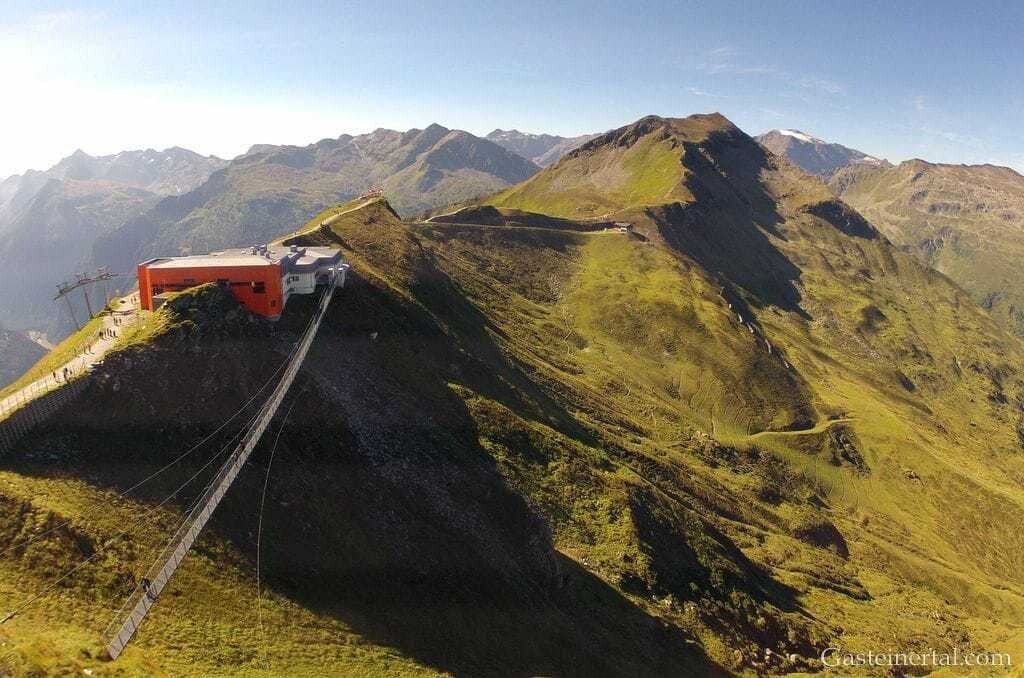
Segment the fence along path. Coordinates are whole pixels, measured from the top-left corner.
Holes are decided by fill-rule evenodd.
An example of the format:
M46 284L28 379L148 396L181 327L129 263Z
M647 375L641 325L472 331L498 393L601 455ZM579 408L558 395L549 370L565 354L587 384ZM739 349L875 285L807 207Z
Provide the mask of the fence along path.
M65 402L79 393L84 385L83 376L87 375L94 365L103 360L107 352L116 345L118 334L103 336L104 330L117 333L118 329L139 322L140 318L137 307L130 305L128 310L119 310L104 317L100 327L100 334L84 338L74 356L65 363L54 367L20 389L0 399L0 455L12 452L17 442L34 427L47 420L61 408ZM128 302L122 300L118 304L123 305Z
M344 280L344 269L332 276L308 326L299 343L288 367L252 426L220 469L148 572L144 580L129 597L107 630L107 651L111 659L117 659L137 631L147 613L155 604L160 594L184 559L204 527L248 459L276 412L302 364L310 346L314 340L340 276Z
M68 378L60 381L48 375L26 386L0 402L0 457L15 452L18 443L35 428L50 419L64 408L65 404L78 395L89 382L84 376L92 364L103 358L103 354L94 354L95 358L84 366L81 372L69 373ZM73 361L55 370L59 373L66 366L80 363L84 357L78 356ZM114 340L105 340L109 345L113 345ZM104 353L110 346L103 346Z
M36 397L9 413L5 412L1 414L0 425L0 456L6 455L12 452L20 441L38 425L48 420L62 410L66 403L78 395L88 383L86 379L75 379L60 389L47 392Z

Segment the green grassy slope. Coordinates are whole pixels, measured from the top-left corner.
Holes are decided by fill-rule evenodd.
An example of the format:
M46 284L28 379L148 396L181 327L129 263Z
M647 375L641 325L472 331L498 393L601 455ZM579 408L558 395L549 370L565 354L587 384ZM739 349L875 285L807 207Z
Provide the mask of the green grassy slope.
M550 171L544 171L489 200L494 206L514 208L568 218L605 218L621 208L660 204L687 197L682 180L683 169L678 160L678 139L663 130L648 134L647 126L657 126L657 122L645 118L626 134L637 139L616 137L622 131L614 131L596 138L571 152ZM559 168L572 166L572 172L568 173ZM601 148L601 153L592 153L593 148ZM701 134L702 130L694 129L692 133Z
M724 289L725 298L789 364L810 393L818 424L803 434L745 436L761 427L697 424L722 444L777 455L789 471L768 481L787 486L786 473L808 481L856 558L846 566L861 582L878 584L877 595L906 586L922 603L930 595L954 602L966 620L959 628L990 632L982 620L996 612L1008 625L989 638L1019 637L1021 583L1015 568L1021 557L1019 540L1011 535L1015 518L987 521L993 506L1020 515L1022 385L1019 369L1021 343L1005 334L956 287L891 246L857 215L830 198L822 187L763 154L727 123L701 138L706 118L700 118L689 135L678 137L684 185L694 199L638 210L627 197L603 206L634 225L646 242L628 241L611 257L585 266L621 282L621 297L604 291L576 307L576 317L600 317L604 337L631 328L623 313L633 314L643 334L610 360L608 370L627 382L596 382L599 392L647 393L651 430L695 416L703 400L679 399L665 409L663 382L678 374L680 396L705 387L699 371L710 362L704 351L734 360L743 356L716 336L678 353L694 355L693 373L662 368L646 375L632 364L658 334L662 310L645 298L644 268L623 251L655 248L665 258L713 279L706 286ZM544 211L545 186L558 186L550 210L558 214L577 189L571 178L587 175L585 169L628 151L585 149L522 184L517 198L499 195L494 204ZM841 617L851 614L847 641L859 642L883 632L883 612L868 612L872 604L816 591L811 584L807 595ZM796 553L776 539L758 538L757 560L775 565L780 579L795 581L784 562ZM746 420L744 399L762 388L782 388L775 377L754 375L725 408L734 420ZM821 576L826 560L802 554L797 570L806 584ZM601 353L586 332L568 353L586 364ZM699 315L669 323L683 337L685 327L709 328ZM777 518L782 524L806 509L782 503ZM679 300L694 297L663 281L654 286ZM612 133L611 138L630 139L638 131L634 126ZM825 432L822 422L832 418L853 419ZM687 123L673 120L654 134L660 136ZM768 400L765 412L783 414L788 410ZM615 409L634 413L645 409L632 403ZM639 387L627 384L633 375L642 375ZM661 358L673 355L675 346L665 346ZM575 283L586 289L589 274ZM902 533L898 547L888 543Z
M895 243L950 277L971 294L972 298L1017 335L1024 335L1024 283L1019 264L1024 252L1024 177L1008 168L989 166L959 166L935 164L914 160L889 169L870 170L853 168L837 175L831 183L838 195L865 215Z
M134 534L89 575L107 577L103 585L81 577L8 625L12 670L55 670L60 666L201 675L260 672L267 651L274 671L358 674L447 672L493 675L521 673L658 675L711 663L676 627L664 628L622 593L552 549L546 522L506 482L479 440L454 375L465 374L476 392L499 396L522 411L525 399L543 396L522 374L504 367L500 353L483 338L474 313L386 204L374 203L392 220L334 221L356 267L355 278L333 306L295 393L294 429L284 432L268 507L263 570L273 593L265 611L271 629L266 646L257 631L252 574L254 507L259 500L266 449L233 489L199 549L161 600L161 608L123 658L108 667L97 659L96 633L107 617L99 607L109 607L128 589L190 495L169 505L163 530ZM133 502L120 501L103 521L90 520L87 509L157 467L185 443L212 429L279 362L312 308L300 298L276 327L254 321L208 286L172 302L158 313L162 332L107 358L91 387L60 422L23 446L4 468L13 484L5 490L13 501L68 518L90 540L59 556L49 538L44 553L18 552L6 561L7 605L97 543L197 468L206 451ZM70 639L44 653L35 640L61 636ZM53 496L35 491L46 482L64 492ZM74 616L61 612L70 600L78 611Z
M402 223L384 201L323 214L294 236L296 242L337 243L354 266L350 282L333 303L295 390L299 399L275 462L263 564L279 625L269 642L273 669L282 670L301 641L297 672L445 672L470 675L690 675L701 672L782 673L813 669L823 646L1016 649L1024 636L1024 547L1017 530L1024 517L1021 346L945 278L900 252L822 187L780 164L721 117L667 120L647 119L591 144L540 174L556 205L599 186L574 163L593 168L651 141L676 149L682 186L671 189L669 203L643 204L620 192L604 205L635 225L635 234L455 223ZM215 297L180 302L159 337L110 358L74 410L6 462L3 495L73 519L74 528L95 541L109 528L84 518L83 504L140 476L223 419L270 370L294 339L313 303L296 297L278 326L265 326ZM197 556L180 574L125 660L177 674L257 671L262 643L253 629L252 534L267 450L262 449L223 505ZM86 661L95 589L115 594L146 559L141 538L95 573L109 581L68 587L8 630L22 667ZM66 559L57 544L37 558L0 559L5 585L30 589ZM78 639L38 656L31 639L62 634ZM545 206L522 184L518 210ZM81 603L79 619L60 613L63 600ZM124 501L110 521L124 521L135 505ZM212 632L217 650L207 653L198 637Z
M252 567L252 543L234 545L215 529L201 540L180 572L183 585L168 588L152 616L152 628L161 629L156 641L144 636L113 665L102 658L102 631L125 596L165 542L215 466L203 466L238 427L233 425L203 448L126 499L115 496L210 431L258 386L246 377L249 358L262 367L282 361L275 334L214 286L205 286L171 301L147 322L150 331L136 333L93 375L87 393L39 443L26 443L15 459L6 459L2 470L0 592L5 610L12 609L84 558L94 559L0 629L5 648L0 664L9 675L80 674L86 669L98 675L266 675L266 667L288 666L293 675L322 675L323 666L343 667L354 675L431 673L396 652L362 639L351 627L270 590L263 598L262 615L267 637L260 633ZM240 534L252 536L253 499L249 495L232 516L230 502L220 510L213 524L239 524ZM196 473L196 479L167 505L156 503ZM289 495L272 494L270 512L282 511ZM263 478L254 473L238 483L250 493ZM252 374L261 381L272 369Z

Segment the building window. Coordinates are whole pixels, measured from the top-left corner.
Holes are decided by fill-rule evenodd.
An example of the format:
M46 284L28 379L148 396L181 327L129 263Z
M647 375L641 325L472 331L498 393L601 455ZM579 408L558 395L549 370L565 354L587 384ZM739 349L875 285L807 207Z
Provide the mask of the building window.
M252 289L253 293L260 294L265 293L265 281L256 281L252 283Z

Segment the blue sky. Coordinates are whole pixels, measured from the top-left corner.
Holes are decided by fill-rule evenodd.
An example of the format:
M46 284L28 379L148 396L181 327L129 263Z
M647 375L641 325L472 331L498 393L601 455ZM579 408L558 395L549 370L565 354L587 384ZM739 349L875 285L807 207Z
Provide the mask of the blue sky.
M777 126L794 128L896 161L916 157L943 162L990 162L1024 169L1024 5L1009 3L896 3L480 2L433 4L409 2L343 3L290 2L58 3L0 1L0 83L6 102L0 114L0 175L49 166L78 147L97 155L133 148L181 146L230 158L256 143L309 143L320 138L387 127L405 129L436 122L482 135L497 127L568 135L614 128L650 113L672 116L719 110L752 135Z

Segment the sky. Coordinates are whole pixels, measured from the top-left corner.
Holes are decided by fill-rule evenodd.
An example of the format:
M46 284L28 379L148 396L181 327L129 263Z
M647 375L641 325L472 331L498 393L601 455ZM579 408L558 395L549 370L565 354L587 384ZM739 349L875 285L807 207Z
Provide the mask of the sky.
M95 156L133 149L180 146L230 159L256 143L297 144L385 127L402 130L436 123L482 135L496 128L570 135L616 128L651 113L671 117L718 110L751 135L775 128L793 128L897 162L914 156L937 162L994 163L1024 171L1024 3L902 2L559 2L233 2L60 2L0 0L0 176L48 167L79 148Z

